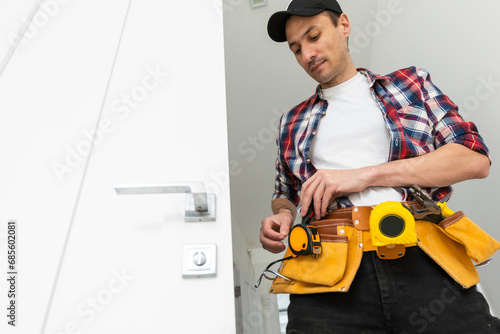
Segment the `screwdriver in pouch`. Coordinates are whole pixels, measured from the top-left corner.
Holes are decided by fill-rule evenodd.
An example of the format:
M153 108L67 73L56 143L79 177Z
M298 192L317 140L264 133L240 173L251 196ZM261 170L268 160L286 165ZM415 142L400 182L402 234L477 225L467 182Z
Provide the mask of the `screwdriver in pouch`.
M302 221L302 225L307 225L312 219L315 215L314 206L312 202L306 214L303 218Z

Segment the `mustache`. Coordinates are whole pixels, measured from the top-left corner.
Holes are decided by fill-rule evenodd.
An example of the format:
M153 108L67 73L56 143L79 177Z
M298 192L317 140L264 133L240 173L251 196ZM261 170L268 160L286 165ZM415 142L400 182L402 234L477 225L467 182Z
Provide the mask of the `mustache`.
M314 66L315 66L325 61L327 59L324 57L320 57L322 58L316 58L312 60L308 63L308 67L310 71Z

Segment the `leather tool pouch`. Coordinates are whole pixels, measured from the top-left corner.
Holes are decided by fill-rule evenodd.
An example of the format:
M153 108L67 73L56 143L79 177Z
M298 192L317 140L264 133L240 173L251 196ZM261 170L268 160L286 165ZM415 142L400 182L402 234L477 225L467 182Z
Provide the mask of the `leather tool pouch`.
M450 238L464 246L468 255L474 262L479 263L483 262L491 257L500 247L500 243L494 239L461 212L458 212L443 220L439 225Z
M335 235L329 236L322 235L323 253L317 258L307 255L294 258L286 261L282 267L281 274L292 279L319 285L332 286L340 280L344 275L346 263L348 242L347 237Z
M280 277L275 277L269 293L280 293L303 294L329 292L344 292L348 291L359 267L363 253L363 231L354 228L352 220L344 219L326 219L311 223L320 231L323 253L316 259L310 256L301 256L284 261L279 271L280 274L292 280L288 281ZM420 220L416 222L417 244L458 283L465 288L469 288L479 282L479 276L472 261L479 263L489 259L500 247L500 243L490 236L461 212L457 212L437 224ZM288 248L285 257L291 256L291 252Z
M293 280L288 281L280 277L276 277L270 290L270 293L289 293L298 294L328 292L339 291L347 291L355 275L361 261L363 250L360 246L363 237L361 231L356 230L351 223L346 220L345 224L336 219L334 222L327 219L312 223L318 230L321 235L322 253L317 259L311 256L301 256L284 261L279 271L280 274ZM292 255L290 249L287 249L285 257ZM340 235L336 232L340 229L343 233Z
M494 239L462 213L459 211L446 218L437 225L429 222L419 221L416 225L416 230L418 238L418 246L423 250L449 274L457 283L461 284L464 288L468 288L478 283L480 279L475 267L472 261L479 263L485 261L493 255L496 251L500 249L500 243Z

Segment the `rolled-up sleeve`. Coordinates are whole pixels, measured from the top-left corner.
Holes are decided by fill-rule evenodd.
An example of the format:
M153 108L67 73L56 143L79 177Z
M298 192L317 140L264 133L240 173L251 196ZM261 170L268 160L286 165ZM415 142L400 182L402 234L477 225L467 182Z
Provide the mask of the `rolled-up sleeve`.
M452 109L435 125L435 144L437 148L445 144L453 143L460 144L467 147L472 150L483 154L489 157L489 151L475 124L469 121L466 121L458 114L457 109Z
M276 139L276 143L278 150L275 165L276 174L275 177L275 189L272 198L274 200L278 198L283 198L291 202L296 206L298 206L300 199L299 193L300 183L287 164L287 160L284 155L290 156L289 152L285 152L288 148L283 147L286 135L286 131L285 124L287 123L286 118L286 113L281 117L278 131L278 135Z
M275 187L275 191L273 195L273 200L277 198L283 198L288 200L296 206L298 206L300 199L298 192L299 183L298 180L284 164L281 157L280 149L278 153L278 157L276 160L276 170Z
M483 154L489 157L489 151L475 124L469 121L465 121L458 111L458 106L450 100L448 96L444 95L431 81L429 73L423 68L418 71L422 81L423 91L423 97L426 109L429 116L434 122L433 134L435 147L438 148L446 144L453 143L460 144L467 147L472 150Z

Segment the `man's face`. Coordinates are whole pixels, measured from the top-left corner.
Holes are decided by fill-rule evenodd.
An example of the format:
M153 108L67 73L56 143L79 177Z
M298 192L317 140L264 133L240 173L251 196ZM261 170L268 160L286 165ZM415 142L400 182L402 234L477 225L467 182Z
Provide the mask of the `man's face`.
M325 13L321 13L315 16L309 17L291 16L287 21L285 30L289 46L302 68L315 80L320 83L323 89L332 87L349 79L348 72L349 67L352 63L347 46L347 38L350 32L350 25L346 15L344 14L340 17L336 28L330 19Z

